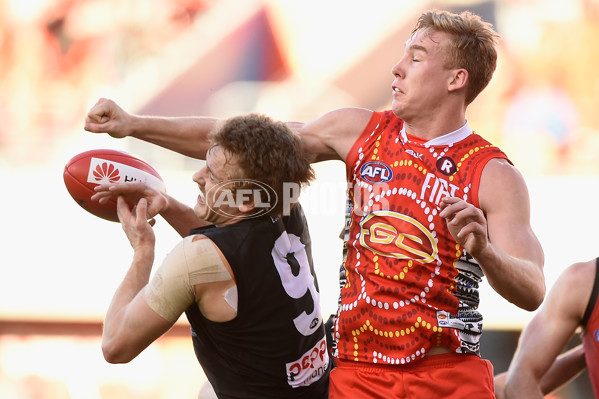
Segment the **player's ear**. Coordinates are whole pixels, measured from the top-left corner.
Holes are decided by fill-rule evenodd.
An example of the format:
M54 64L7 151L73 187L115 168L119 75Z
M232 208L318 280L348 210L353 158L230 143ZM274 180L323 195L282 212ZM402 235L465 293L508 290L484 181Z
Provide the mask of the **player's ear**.
M468 79L468 74L467 70L462 68L463 69L454 69L449 82L448 90L451 92L461 89L465 87Z
M238 209L243 213L248 213L252 211L255 207L255 195L253 191L242 188L238 188L236 192L236 197L239 202L237 205Z
M244 213L248 213L252 211L255 207L255 205L253 201L249 201L244 203L238 207L240 211Z

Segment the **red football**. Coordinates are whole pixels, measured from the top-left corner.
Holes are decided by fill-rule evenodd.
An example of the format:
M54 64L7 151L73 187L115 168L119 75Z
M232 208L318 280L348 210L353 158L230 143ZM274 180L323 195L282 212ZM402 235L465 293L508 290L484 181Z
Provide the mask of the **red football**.
M108 149L97 149L80 153L68 161L64 169L63 177L67 190L75 201L87 211L96 216L111 221L118 222L115 200L111 200L104 204L91 200L91 196L95 194L94 187L100 184L139 181L143 181L161 191L165 192L165 185L162 178L154 168L138 157L123 151Z

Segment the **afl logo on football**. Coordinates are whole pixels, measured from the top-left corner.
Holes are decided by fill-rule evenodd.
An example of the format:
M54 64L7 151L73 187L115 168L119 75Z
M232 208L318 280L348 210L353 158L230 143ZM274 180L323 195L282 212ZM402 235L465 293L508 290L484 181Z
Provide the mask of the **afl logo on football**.
M389 166L381 162L377 161L374 161L365 163L360 169L360 175L362 179L368 182L373 183L378 183L387 182L391 180L393 176L393 172Z
M449 157L442 157L437 160L437 161L436 165L439 172L447 176L451 176L457 172L457 167L454 161Z

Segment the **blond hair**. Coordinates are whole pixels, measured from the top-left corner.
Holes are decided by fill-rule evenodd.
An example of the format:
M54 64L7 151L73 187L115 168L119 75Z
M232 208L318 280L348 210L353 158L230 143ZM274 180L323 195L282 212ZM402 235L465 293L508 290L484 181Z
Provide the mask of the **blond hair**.
M466 104L470 104L489 83L496 68L497 58L496 44L499 37L490 23L483 21L481 17L468 11L457 14L440 10L431 10L422 14L412 32L414 34L418 30L448 33L453 36L446 53L445 67L450 69L457 68L467 69L469 77L466 92Z

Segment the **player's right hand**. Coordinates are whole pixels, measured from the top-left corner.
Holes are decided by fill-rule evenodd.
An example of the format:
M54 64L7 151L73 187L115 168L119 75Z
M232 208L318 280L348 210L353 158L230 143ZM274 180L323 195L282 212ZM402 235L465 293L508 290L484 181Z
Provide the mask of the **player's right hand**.
M111 184L102 184L95 187L96 194L91 197L92 200L104 203L110 199L115 199L120 196L124 197L128 202L133 204L138 203L141 198L145 198L147 202L147 219L153 218L168 207L168 199L166 195L144 182L138 181L136 182L131 182Z
M133 116L126 112L111 99L100 98L96 104L90 109L86 117L84 127L85 130L93 133L106 133L115 138L122 138L130 135L131 127Z

